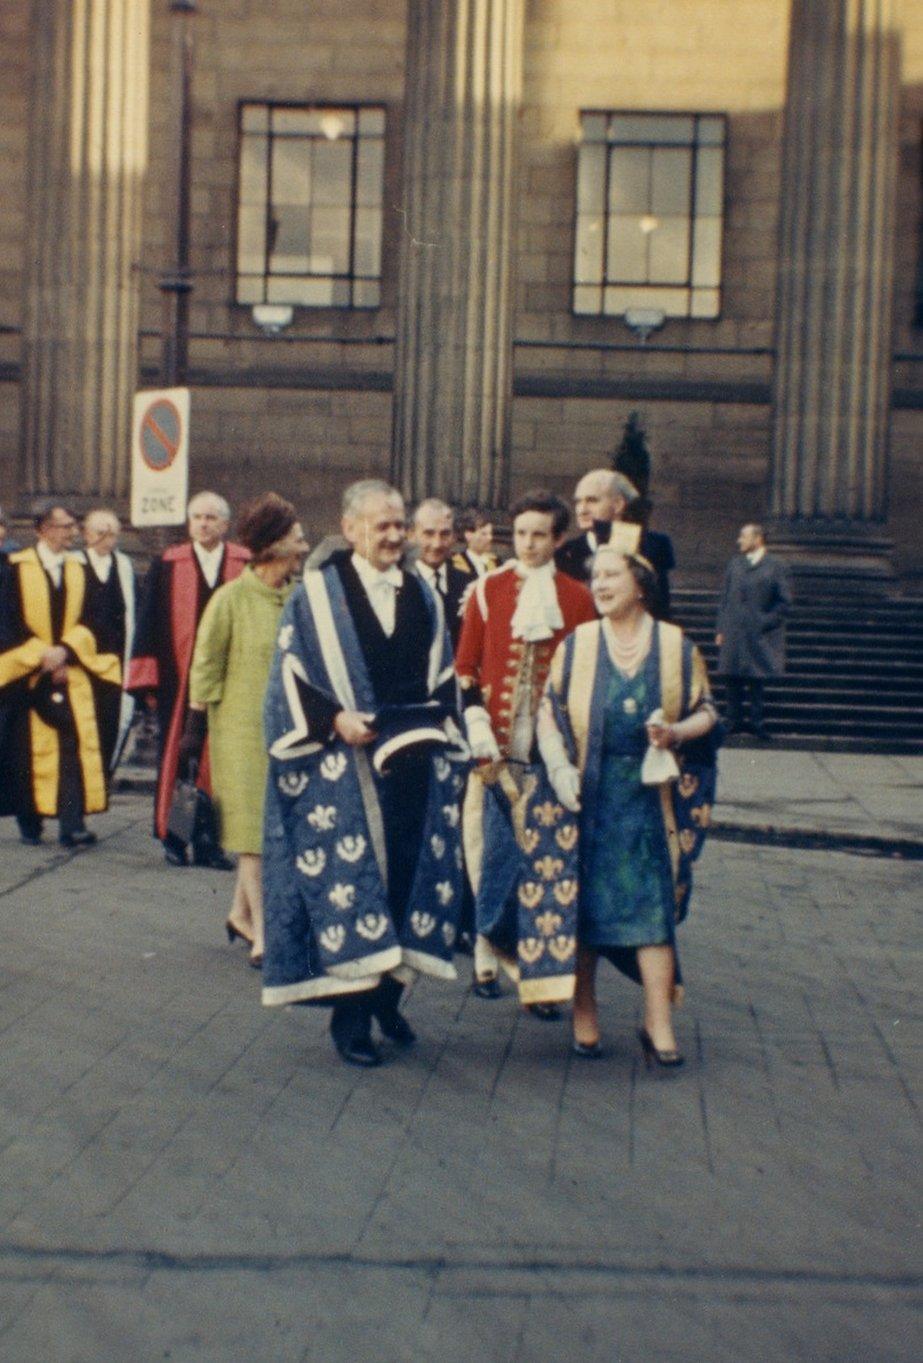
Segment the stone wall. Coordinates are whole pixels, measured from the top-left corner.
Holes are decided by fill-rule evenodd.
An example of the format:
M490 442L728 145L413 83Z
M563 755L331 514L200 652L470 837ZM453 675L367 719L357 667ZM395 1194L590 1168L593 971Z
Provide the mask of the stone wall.
M524 99L521 123L512 492L541 479L568 494L581 470L606 459L630 410L639 410L655 460L655 524L674 536L684 579L710 584L728 555L739 518L763 513L769 444L777 217L788 16L787 0L654 0L642 5L625 0L527 0ZM336 519L339 489L351 477L387 471L391 430L391 386L400 233L401 126L405 52L406 0L274 0L271 22L258 0L202 5L196 20L192 345L192 483L219 485L234 503L262 488L275 486L298 500L313 539ZM642 349L619 320L575 317L569 311L577 111L589 107L716 110L728 116L723 314L716 322L671 321ZM269 341L256 330L248 310L231 304L238 100L377 101L387 106L383 306L377 312L300 310L285 337ZM14 500L18 413L16 377L24 239L25 158L29 72L29 0L5 0L0 9L0 149L6 189L0 203L0 504ZM923 353L923 333L913 320L923 209L919 136L923 117L923 18L905 5L894 349L903 357ZM157 275L165 262L172 201L169 192L170 19L167 4L153 4L151 134L142 262L142 384L157 383L160 315ZM889 522L904 573L923 573L918 537L923 362L904 357L895 363Z

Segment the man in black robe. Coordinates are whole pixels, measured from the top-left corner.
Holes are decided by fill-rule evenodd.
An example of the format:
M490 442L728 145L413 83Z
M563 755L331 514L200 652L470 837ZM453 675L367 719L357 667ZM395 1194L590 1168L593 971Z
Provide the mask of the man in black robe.
M88 512L83 523L84 549L76 555L86 568L87 607L96 622L96 637L100 651L115 654L122 661L123 673L127 672L133 638L136 606L135 574L130 558L116 548L121 527L118 517L109 509L98 508ZM112 771L128 730L134 705L133 698L123 691L116 697L109 697L99 710L100 736L107 771Z
M11 554L0 576L0 703L5 715L1 768L5 778L0 789L0 813L15 813L24 843L40 843L44 817L59 818L59 842L68 847L92 845L97 837L85 827L85 814L105 810L108 801L107 774L102 760L99 715L120 696L121 666L118 656L99 650L92 604L87 598L85 568L66 553L76 532L76 520L66 506L52 500L39 504L34 513L36 547Z
M603 468L590 471L581 478L574 491L575 517L581 533L567 542L556 552L555 561L560 571L581 582L589 583L594 553L601 543L613 543L626 552L638 553L650 563L657 577L658 597L657 618L670 619L670 592L669 573L675 566L675 557L670 536L649 530L624 518L638 495L634 486L622 473Z

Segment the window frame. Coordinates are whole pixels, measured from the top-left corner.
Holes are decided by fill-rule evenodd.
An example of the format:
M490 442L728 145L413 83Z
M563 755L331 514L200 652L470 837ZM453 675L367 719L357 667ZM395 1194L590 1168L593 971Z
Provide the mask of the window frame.
M296 278L303 280L345 281L349 287L350 301L329 303L290 302L291 307L321 312L373 313L381 308L384 271L384 199L387 165L388 105L380 100L300 100L246 97L238 100L236 107L236 151L234 188L230 307L249 309L268 302L284 304L282 299L267 299L268 283L274 278ZM355 134L346 134L351 143L350 177L348 271L323 274L272 271L269 267L272 250L273 197L273 141L287 137L315 140L316 134L282 134L273 132L272 117L275 110L289 110L307 113L331 111L349 113L355 117ZM245 110L254 108L267 111L267 129L265 137L267 145L267 162L265 183L263 269L260 274L239 270L241 226L243 144L246 133L243 126ZM359 132L360 114L365 111L380 112L383 122L381 133L368 135L368 140L380 141L382 148L379 260L379 273L375 276L355 274L358 200L358 162L361 139ZM357 284L372 283L378 285L378 300L372 304L354 302L354 289ZM250 301L240 299L238 293L241 279L262 282L262 299Z
M629 309L657 306L644 297L645 290L682 290L687 296L687 310L682 313L666 312L666 321L717 322L722 319L725 303L724 292L727 210L727 161L729 114L719 110L710 110L590 107L578 109L579 134L573 163L572 222L570 265L570 315L576 320L622 320ZM674 146L691 152L687 223L688 252L685 282L625 281L608 277L610 212L611 152L614 147L630 147L651 151ZM698 168L698 150L713 146L721 150L720 239L717 284L697 286L692 283L695 266L694 246L697 217L695 211ZM602 275L597 283L577 279L577 251L580 217L578 194L581 148L595 145L604 147L606 152L602 185ZM609 140L608 125L611 119L620 118L680 118L693 120L692 141L668 142ZM691 310L696 289L718 292L718 308L714 316L695 316ZM618 312L605 310L605 293L607 288L638 290L638 297ZM579 287L599 289L602 307L593 313L576 309L575 293ZM721 120L724 137L717 143L699 143L696 136L699 120ZM584 141L583 119L594 116L607 120L606 137L598 142ZM713 215L701 214L702 219Z

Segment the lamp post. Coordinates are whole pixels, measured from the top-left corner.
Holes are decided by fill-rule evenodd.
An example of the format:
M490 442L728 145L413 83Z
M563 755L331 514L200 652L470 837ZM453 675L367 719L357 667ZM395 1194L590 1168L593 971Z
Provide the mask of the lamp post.
M197 10L197 0L170 0L170 11L173 18L173 56L172 65L173 91L170 106L174 122L172 145L174 149L173 180L175 188L171 261L159 280L163 303L161 370L164 386L169 387L185 384L188 367L189 297L192 289L190 258L191 183L191 100L194 48L192 20Z

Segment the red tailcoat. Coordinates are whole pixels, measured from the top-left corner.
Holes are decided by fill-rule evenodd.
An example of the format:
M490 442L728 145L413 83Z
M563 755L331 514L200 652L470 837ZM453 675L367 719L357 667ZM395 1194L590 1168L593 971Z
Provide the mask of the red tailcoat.
M152 563L145 582L134 645L125 688L136 693L151 691L156 692L161 746L155 806L155 836L166 837L166 824L177 773L178 751L187 709L188 680L198 624L209 598L218 587L237 578L250 558L248 549L227 541L215 587L208 588L190 541L169 548ZM207 791L210 787L207 744L200 767L198 784Z
M549 639L531 645L512 637L512 620L523 581L511 562L477 581L468 601L456 654L456 667L462 690L468 700L477 699L470 694L478 691L490 718L501 753L508 754L516 693L523 685L531 690L530 711L535 714L546 683L552 657L559 642L580 624L598 618L592 599L586 587L561 573L555 575L556 592L564 623Z

